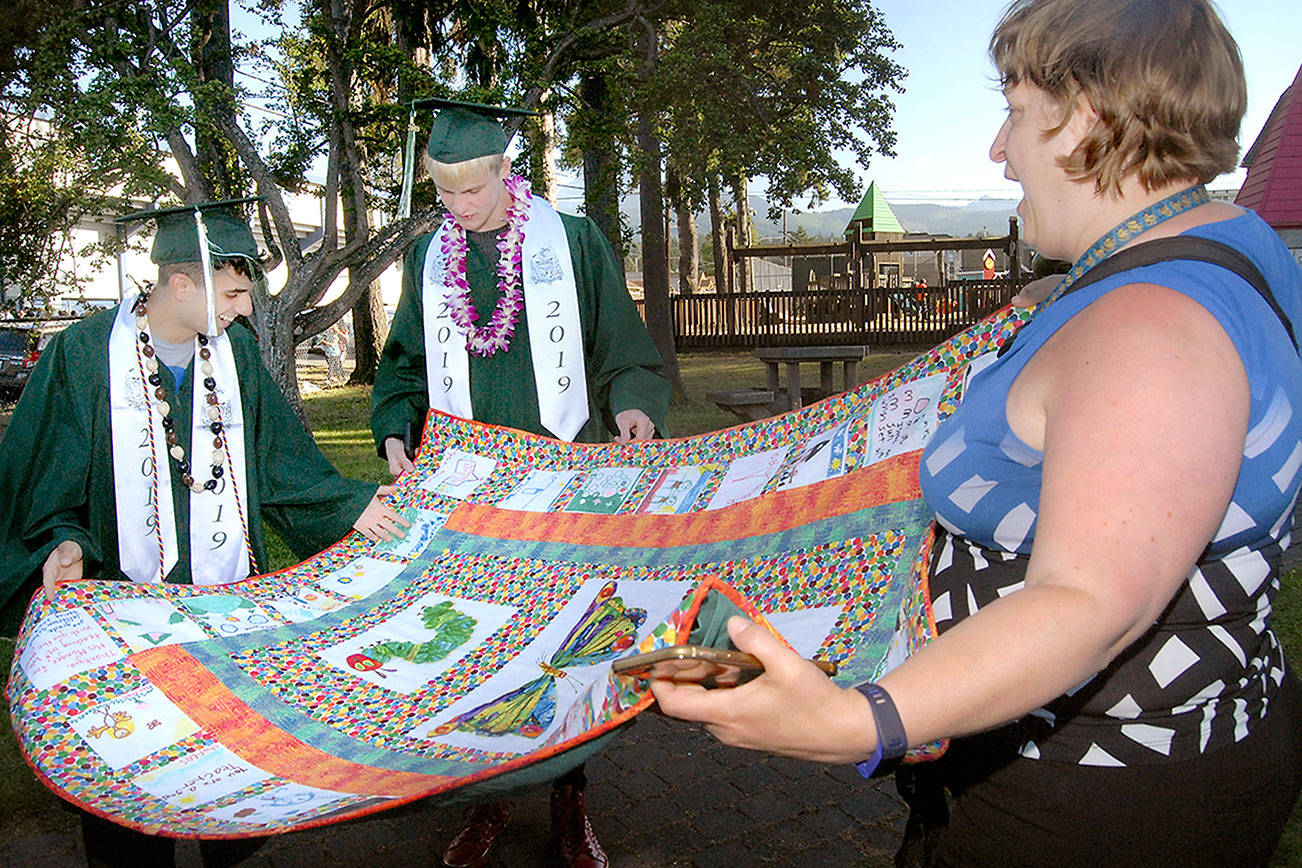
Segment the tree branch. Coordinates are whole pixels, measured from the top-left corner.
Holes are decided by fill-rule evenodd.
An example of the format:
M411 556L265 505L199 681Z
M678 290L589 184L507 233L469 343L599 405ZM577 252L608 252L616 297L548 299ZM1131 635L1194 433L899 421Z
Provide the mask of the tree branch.
M410 218L389 224L373 238L364 243L347 246L329 255L322 268L334 277L345 268L349 268L350 277L348 285L343 293L327 305L300 312L295 319L295 339L299 342L323 331L354 306L361 294L393 264L397 261L417 238L431 231L442 217L441 213L432 208ZM349 260L363 264L349 266Z
M634 20L641 20L646 8L645 0L627 0L623 10L592 21L571 31L550 51L534 84L526 93L522 101L521 108L530 109L539 102L542 96L548 89L557 67L565 57L570 47L585 36L620 26ZM515 117L504 124L509 139L516 133L523 122L523 118Z
M215 118L214 122L219 130L232 146L254 179L258 194L264 197L267 209L271 214L276 236L281 248L281 253L291 271L295 270L303 263L303 252L280 188L270 170L262 160L251 140L237 122L229 118Z

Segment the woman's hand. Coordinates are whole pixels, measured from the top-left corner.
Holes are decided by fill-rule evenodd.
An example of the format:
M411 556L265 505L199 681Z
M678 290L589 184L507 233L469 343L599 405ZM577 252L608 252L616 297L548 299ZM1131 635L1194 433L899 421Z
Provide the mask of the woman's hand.
M396 486L388 485L379 487L375 495L352 526L372 542L385 541L404 538L406 534L405 529L410 526L410 522L384 503L382 499L395 492Z
M828 763L856 762L869 757L875 745L875 729L867 700L856 691L839 688L816 667L803 659L765 629L743 618L735 617L728 621L728 631L737 648L757 656L765 666L764 673L746 684L733 688L706 689L697 684L654 679L651 688L663 712L671 716L703 723L716 738L729 745L771 752L799 759Z
M1061 274L1052 274L1026 283L1011 300L1011 304L1015 307L1024 308L1033 307L1045 298L1061 283L1065 276Z

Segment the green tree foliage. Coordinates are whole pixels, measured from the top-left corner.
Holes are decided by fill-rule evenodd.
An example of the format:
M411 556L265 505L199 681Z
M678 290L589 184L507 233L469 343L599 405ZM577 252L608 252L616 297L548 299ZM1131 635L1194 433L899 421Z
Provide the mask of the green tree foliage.
M663 197L644 188L669 171L679 179L670 198L672 205L692 214L711 204L714 272L722 266L722 205L717 192L721 187L744 191L746 178L766 177L769 203L774 214L799 198L810 208L834 193L850 201L859 197L854 167L843 162L846 152L864 169L874 154L892 154L893 143L891 91L898 91L905 72L889 56L898 45L869 0L777 0L759 5L748 0L676 0L638 6L620 29L624 39L588 40L591 59L581 64L580 85L569 116L569 165L585 167L585 204L605 216L614 197L623 192L620 179L631 179L641 192L644 288L648 323L659 348L672 350L672 325L659 319L668 315L667 272L658 265L665 246L659 228L663 216L646 210ZM649 57L643 48L648 32L656 35L655 51Z
M148 4L76 0L53 15L31 0L16 0L20 13L0 28L0 67L7 113L0 162L0 280L34 294L41 273L46 293L57 288L52 268L23 268L25 263L58 261L50 240L84 213L116 214L144 200L168 204L247 192L264 196L254 215L289 276L281 292L259 300L256 319L265 361L294 402L294 343L323 330L357 302L377 276L437 219L440 209L428 181L417 186L415 217L394 220L409 98L440 94L549 109L561 120L566 160L585 169L585 203L618 248L623 237L615 204L631 183L660 185L666 165L679 177L673 204L695 213L708 200L707 191L764 175L774 209L800 198L858 197L853 169L836 158L847 152L863 167L874 153L892 152L890 93L904 73L889 57L895 41L868 0L452 0L244 0L244 13L260 15L260 40L230 29L230 0L156 0ZM322 232L300 240L285 201L290 192L313 192L322 199ZM646 286L652 333L669 334L666 269ZM346 274L347 288L341 298L321 305L327 287ZM542 156L525 148L517 164L530 175ZM665 208L660 189L644 191L643 202ZM661 223L663 214L644 214L643 223Z
M85 215L112 213L111 202L166 188L170 180L156 157L157 147L136 128L130 92L115 100L109 82L97 75L76 48L83 35L68 10L58 5L18 0L0 18L0 191L0 285L5 309L39 310L53 295L75 289L89 277L70 268L79 253L69 232ZM120 57L129 53L125 44L115 54Z
M761 4L741 0L686 0L676 17L664 25L665 46L648 99L660 108L668 151L683 170L685 192L695 204L705 201L706 172L719 172L724 178L765 176L768 180L768 200L775 213L805 195L811 207L826 199L830 190L846 201L856 199L859 191L852 167L838 161L837 152L850 152L865 169L874 153L892 155L895 137L890 125L894 108L888 92L899 89L905 71L888 56L898 45L876 9L866 0L778 0Z
M388 61L367 43L376 8L353 0L312 0L301 5L301 21L284 21L281 4L267 0L256 7L273 38L260 42L231 35L226 0L158 3L83 2L48 18L23 38L27 70L13 73L14 88L6 88L10 116L28 118L48 131L48 142L30 134L10 137L16 166L38 172L70 202L89 201L103 214L121 213L145 202L192 202L252 192L263 197L256 215L277 261L285 263L289 277L280 292L257 299L254 321L265 363L296 406L298 395L293 362L295 343L332 324L431 222L432 214L372 227L373 189L384 199L384 186L369 175L360 131L376 119L362 103L365 76ZM286 201L287 191L310 189L321 196L324 221L320 237L299 238ZM346 269L349 283L341 298L302 317ZM287 109L260 123L246 110L251 100ZM308 185L304 176L318 158L325 162L324 184ZM268 73L270 77L240 79L235 69ZM81 215L68 208L64 225ZM63 161L51 171L51 154ZM390 138L397 121L387 117ZM77 174L62 167L88 167Z

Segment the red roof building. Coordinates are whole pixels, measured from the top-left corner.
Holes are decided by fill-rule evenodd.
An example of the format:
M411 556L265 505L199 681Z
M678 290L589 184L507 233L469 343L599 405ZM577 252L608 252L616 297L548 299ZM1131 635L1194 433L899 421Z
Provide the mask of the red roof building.
M1259 135L1243 157L1242 166L1248 169L1247 177L1235 200L1236 204L1254 210L1279 233L1287 246L1302 260L1302 66L1292 84L1283 92Z

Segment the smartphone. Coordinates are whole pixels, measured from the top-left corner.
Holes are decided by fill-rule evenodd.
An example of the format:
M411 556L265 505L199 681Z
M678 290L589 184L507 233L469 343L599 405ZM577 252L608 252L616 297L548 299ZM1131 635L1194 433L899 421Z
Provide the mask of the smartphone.
M763 672L763 664L755 657L745 652L695 645L676 645L615 660L612 664L613 673L648 679L652 678L701 683L705 687L730 687L745 683ZM828 661L810 660L830 676L836 674L836 664Z

